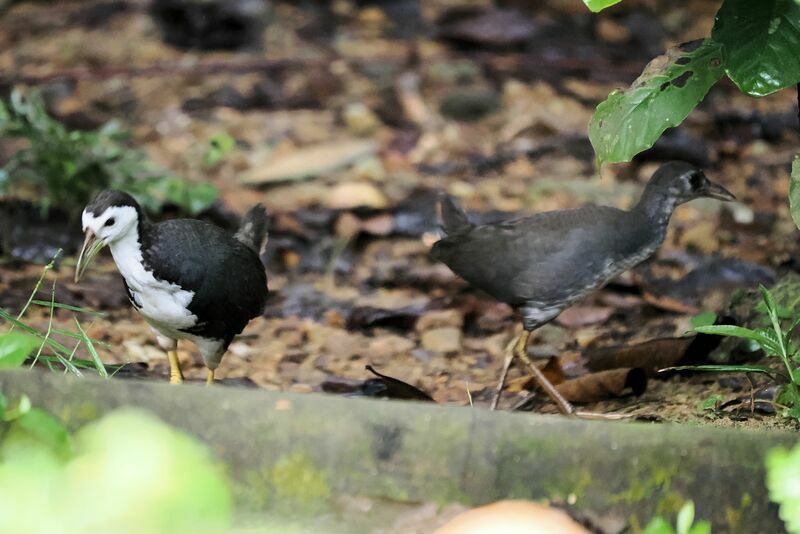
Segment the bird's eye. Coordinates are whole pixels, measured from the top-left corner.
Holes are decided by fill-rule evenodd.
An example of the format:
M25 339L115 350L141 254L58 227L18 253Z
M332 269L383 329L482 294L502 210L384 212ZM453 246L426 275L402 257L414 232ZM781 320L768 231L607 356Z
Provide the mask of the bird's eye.
M703 177L702 173L695 172L690 175L689 180L690 185L693 190L700 189L703 184Z
M115 224L115 220L114 217L110 217L109 220L108 218L104 224L106 226L112 226Z

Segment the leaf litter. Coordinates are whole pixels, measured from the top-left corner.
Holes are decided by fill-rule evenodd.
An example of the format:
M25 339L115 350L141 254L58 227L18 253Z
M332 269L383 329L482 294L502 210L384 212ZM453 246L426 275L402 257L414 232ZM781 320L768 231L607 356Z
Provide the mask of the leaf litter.
M49 108L61 118L119 117L133 132L134 142L159 164L190 180L213 183L220 189L220 203L200 216L233 228L235 216L259 200L267 206L273 223L265 256L272 292L264 317L254 320L232 345L218 372L223 385L249 383L271 390L376 392L383 396L428 396L440 403L488 406L509 344L517 333L512 310L471 288L442 265L431 264L426 252L438 234L434 205L438 190L457 196L476 221L498 220L525 213L573 207L591 201L627 208L662 157L708 161L710 169L751 210L691 203L677 210L657 261L623 277L536 333L529 352L540 364L561 370L563 387L588 409L727 425L782 426L784 421L755 412L743 421L697 409L704 399L719 394L725 402L745 395L730 375L655 374L654 370L690 362L715 363L723 349L698 346L701 336L686 335L695 312L710 310L722 315L736 291L778 278L798 268L796 231L785 207L796 114L793 96L777 94L759 105L724 86L717 87L681 127L693 141L658 145L631 165L604 168L599 177L581 126L612 87L628 84L652 56L636 35L682 42L692 37L687 30L666 29L659 19L626 17L613 20L623 31L610 35L605 18L550 5L534 12L520 6L513 32L500 37L486 21L503 20L507 12L490 8L454 13L442 2L389 22L387 7L354 7L324 33L308 29L328 21L320 7L274 3L276 21L262 33L269 58L293 60L267 64L250 52L189 52L170 47L146 29L153 23L137 1L111 13L108 23L67 25L37 4L14 4L0 21L1 68L18 79L45 79ZM78 286L68 283L72 268L67 260L46 279L57 280L56 301L106 311L85 333L110 345L96 350L106 364L127 363L117 375L163 380L168 368L145 323L129 308L109 256ZM0 306L18 310L40 269L17 261L0 265ZM533 393L527 372L514 366L500 408L516 407ZM205 146L222 133L236 140L231 151L210 165L202 165ZM202 379L202 365L193 346L181 343L178 353L189 379ZM197 75L188 68L145 70L150 66L189 58L200 61ZM56 309L53 328L69 328L70 313ZM46 329L45 310L31 309L29 321ZM736 348L723 351L757 362L758 356ZM236 65L244 57L262 62L250 70ZM92 64L91 78L68 70ZM134 66L149 75L126 74L120 66ZM452 98L460 88L470 88L470 99ZM0 157L5 158L13 147L0 140ZM545 58L537 52L543 42L554 52ZM37 32L18 32L20 19ZM498 104L478 109L478 97ZM29 61L15 62L11 49ZM537 409L553 411L543 400Z

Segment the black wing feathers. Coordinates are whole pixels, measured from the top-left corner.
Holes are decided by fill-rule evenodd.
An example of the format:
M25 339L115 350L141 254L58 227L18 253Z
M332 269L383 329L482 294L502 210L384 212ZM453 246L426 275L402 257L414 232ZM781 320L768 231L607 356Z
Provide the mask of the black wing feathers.
M222 229L206 222L194 220L173 220L157 224L150 228L148 243L143 249L145 266L153 271L156 278L177 284L183 289L195 292L188 309L198 317L198 324L185 332L207 337L229 341L244 328L249 321L262 313L268 292L266 273L257 253Z

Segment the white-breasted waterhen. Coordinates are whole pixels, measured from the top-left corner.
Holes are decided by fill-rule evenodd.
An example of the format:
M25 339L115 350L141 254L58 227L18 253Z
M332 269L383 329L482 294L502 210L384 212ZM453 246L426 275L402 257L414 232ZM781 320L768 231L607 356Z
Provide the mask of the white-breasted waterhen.
M676 161L663 164L652 176L637 204L629 211L603 206L589 205L576 209L558 210L492 224L474 225L460 208L447 196L441 202L441 224L446 236L434 245L430 254L472 285L515 308L521 314L524 330L507 359L493 405L495 406L509 366L515 356L523 360L530 369L539 384L564 413L574 413L574 408L554 387L528 357L527 346L531 332L557 317L563 310L654 254L664 239L672 212L678 205L700 197L708 197L726 201L735 200L735 196L721 186L710 181L701 170L687 163Z
M176 352L178 339L188 339L196 344L208 369L207 383L213 383L215 371L234 336L240 333L250 320L262 313L268 293L266 272L259 255L267 234L267 215L262 205L256 205L244 217L236 235L207 222L189 219L177 219L156 223L150 222L134 198L122 191L108 190L100 193L87 205L82 214L82 223L86 238L75 269L75 282L79 280L98 252L107 245L123 278L130 302L155 331L158 343L168 354L171 383L181 383L183 376Z

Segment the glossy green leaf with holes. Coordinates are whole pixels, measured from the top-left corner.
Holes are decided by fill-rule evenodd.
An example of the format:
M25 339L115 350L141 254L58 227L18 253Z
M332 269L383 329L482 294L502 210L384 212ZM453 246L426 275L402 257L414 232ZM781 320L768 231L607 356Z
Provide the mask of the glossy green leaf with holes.
M600 164L630 161L635 155L652 146L666 129L680 124L704 97L708 91L724 73L722 46L710 39L705 39L683 44L652 60L629 88L623 91L614 91L597 108L589 124L589 137Z

